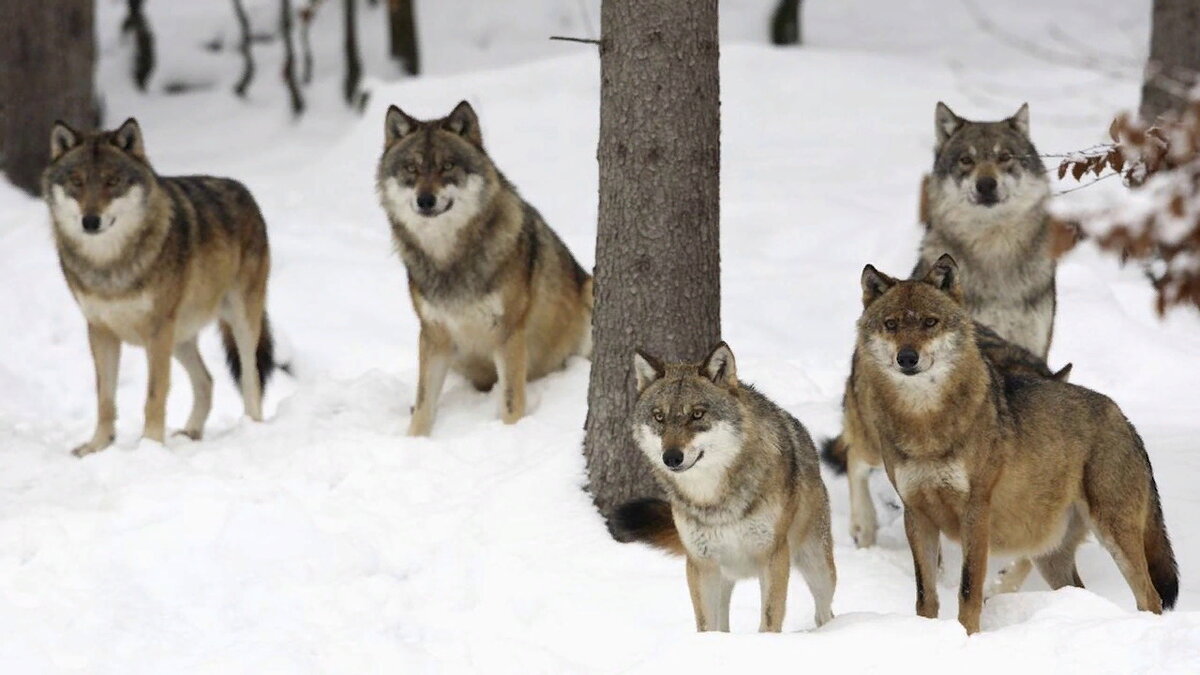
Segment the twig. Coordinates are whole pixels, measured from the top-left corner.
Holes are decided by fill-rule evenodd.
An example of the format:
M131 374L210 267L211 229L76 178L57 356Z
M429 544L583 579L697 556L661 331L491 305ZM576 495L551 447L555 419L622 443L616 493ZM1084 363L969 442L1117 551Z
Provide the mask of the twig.
M243 57L243 73L234 89L236 95L244 98L255 73L255 67L251 49L251 30L249 20L241 0L233 0L234 7L241 33L240 51Z
M550 36L549 40L565 41L597 45L601 44L600 40L584 38L580 38L564 36Z
M1094 185L1109 178L1122 175L1119 171L1114 173L1110 173L1084 184L1063 190L1055 192L1055 196L1062 195L1077 191Z
M295 78L295 56L292 41L292 13L290 0L281 0L281 35L284 45L284 59L282 75L289 92L291 106L293 115L298 117L303 113L305 105Z

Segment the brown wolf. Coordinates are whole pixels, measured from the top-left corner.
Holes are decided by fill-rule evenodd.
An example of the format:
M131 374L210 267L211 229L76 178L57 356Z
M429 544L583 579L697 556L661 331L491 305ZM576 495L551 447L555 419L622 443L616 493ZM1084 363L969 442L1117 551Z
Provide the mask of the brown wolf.
M420 322L419 379L409 435L428 435L434 422L437 402L448 370L455 369L481 391L489 391L499 380L504 423L514 423L525 414L525 382L561 368L572 355L591 356L592 280L534 208L522 199L485 153L478 118L469 104L463 101L446 118L420 122L391 105L385 118L385 149L378 166L377 189L390 220L396 245L408 272L410 295Z
M836 584L828 500L812 441L799 421L738 378L732 351L721 342L702 364L664 363L639 351L634 358L639 394L630 420L634 438L652 465L669 501L650 499L629 503L619 508L612 527L622 540L640 540L687 557L687 578L699 631L729 631L729 597L737 578L758 577L763 595L760 631L781 631L791 562L800 570L814 597L817 626L832 618L831 602Z
M1178 591L1178 575L1150 463L1140 437L1113 400L1090 390L1044 377L1027 377L1002 372L982 356L953 258L944 254L921 280L898 281L866 265L862 277L864 311L860 319L849 387L854 399L846 414L846 435L851 447L871 448L881 455L888 475L904 504L905 529L915 563L918 615L937 617L936 573L939 533L963 544L959 619L969 633L978 632L988 549L1030 556L1051 587L1081 586L1073 555L1090 527L1113 557L1132 590L1139 609L1158 613L1174 604Z
M60 264L68 285L85 316L95 369L99 419L92 439L73 450L80 456L105 448L114 440L115 396L121 342L146 347L149 376L143 437L163 442L171 355L175 356L190 376L194 397L192 411L181 433L199 440L211 406L212 380L197 350L197 331L218 318L229 364L240 384L247 416L262 420L261 391L274 366L273 348L264 308L270 262L265 221L247 188L233 180L205 176L159 177L148 162L138 122L131 118L115 131L82 134L57 121L51 132L51 161L42 178L42 190L50 209Z

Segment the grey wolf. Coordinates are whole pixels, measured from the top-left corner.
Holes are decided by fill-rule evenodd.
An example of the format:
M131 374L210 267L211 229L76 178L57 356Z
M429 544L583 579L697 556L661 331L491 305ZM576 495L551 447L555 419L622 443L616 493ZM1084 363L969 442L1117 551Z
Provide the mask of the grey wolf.
M525 414L525 382L561 368L572 355L591 356L592 279L533 207L523 200L485 152L479 122L473 108L464 100L445 118L420 122L392 105L385 119L385 148L378 165L377 190L391 225L394 241L408 273L410 295L420 322L418 386L409 435L429 435L434 422L437 404L447 371L454 369L481 391L489 391L499 382L503 422L513 424Z
M94 364L98 406L97 425L91 439L73 450L78 457L107 447L114 439L116 381L122 342L146 348L149 377L143 436L161 443L164 439L165 409L172 353L189 375L194 395L192 411L181 433L199 440L212 403L212 380L197 348L197 334L206 324L219 320L228 363L241 388L246 415L259 422L262 418L262 388L275 366L272 340L265 312L266 287L270 261L266 228L261 212L247 188L234 180L204 176L166 177L157 175L148 160L139 124L131 118L114 131L80 133L58 121L51 131L51 162L42 176L42 189L50 211L60 264L69 288L85 316Z
M915 564L917 613L925 618L938 616L936 573L940 534L961 543L963 551L959 620L970 634L978 631L983 598L983 579L990 550L1029 556L1051 587L1082 586L1075 564L1075 551L1090 528L1112 556L1135 596L1138 609L1158 613L1173 606L1178 592L1178 574L1149 458L1136 430L1112 400L1094 391L1050 378L1003 373L982 355L955 261L944 254L920 280L898 281L866 265L861 278L864 310L859 322L850 385L855 405L847 409L846 434L851 447L871 448L881 455L888 476L903 501L905 529Z
M813 443L801 423L752 387L739 381L730 347L721 342L702 363L664 363L640 351L633 357L639 394L630 420L634 440L650 462L667 498L633 501L618 509L612 526L619 539L643 541L686 557L686 573L698 631L729 631L729 597L737 579L758 577L762 593L761 631L781 631L791 563L800 570L813 596L817 626L833 618L831 604L836 583L828 501Z

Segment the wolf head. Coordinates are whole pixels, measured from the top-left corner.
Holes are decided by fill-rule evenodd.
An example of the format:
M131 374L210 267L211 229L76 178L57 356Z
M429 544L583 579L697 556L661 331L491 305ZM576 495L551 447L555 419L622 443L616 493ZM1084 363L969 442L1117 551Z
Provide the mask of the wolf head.
M156 177L146 158L141 130L136 120L130 118L116 130L84 134L76 131L61 121L53 124L50 141L51 161L42 178L43 195L49 205L57 234L75 243L81 251L96 258L116 253L128 237L142 228L148 197L157 183Z
M1010 118L993 122L976 122L959 117L943 103L938 102L935 113L935 154L929 198L931 208L945 212L949 209L965 209L974 212L974 218L987 217L987 211L1006 207L1027 208L1043 199L1048 191L1045 168L1029 135L1029 109L1026 103Z
M664 363L640 351L635 352L633 363L637 380L638 396L631 419L632 433L639 447L659 473L675 483L692 486L700 491L716 487L741 448L742 415L738 400L739 388L733 354L724 342L715 347L703 363Z
M421 121L413 118L394 105L389 108L385 121L385 149L378 168L377 185L383 206L394 219L418 233L438 229L455 229L465 224L485 206L496 175L494 167L484 151L478 118L470 105L463 100L447 117L430 121Z
M942 255L922 280L900 281L880 272L868 264L864 269L861 277L864 311L858 323L859 354L898 385L907 388L925 388L931 395L947 377L965 348L974 344L974 324L963 304L957 265L949 255Z

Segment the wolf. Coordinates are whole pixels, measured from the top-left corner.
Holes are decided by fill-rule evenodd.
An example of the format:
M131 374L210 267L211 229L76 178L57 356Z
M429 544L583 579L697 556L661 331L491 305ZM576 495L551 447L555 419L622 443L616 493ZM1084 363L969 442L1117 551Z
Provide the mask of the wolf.
M1136 430L1112 399L1088 389L1048 378L1005 373L983 358L954 259L943 254L920 280L897 281L867 264L861 278L864 309L858 324L850 387L857 403L847 419L847 433L853 445L872 448L882 456L887 475L903 501L905 528L916 570L916 611L925 618L938 616L936 572L940 533L963 545L959 620L969 633L978 632L983 596L983 579L990 550L1029 556L1051 587L1082 586L1075 564L1075 552L1090 528L1111 554L1135 596L1138 609L1158 613L1173 606L1178 594L1178 572L1149 458Z
M42 176L42 192L49 208L60 265L69 288L86 320L94 365L98 407L97 424L92 438L72 451L78 457L104 449L114 441L116 383L122 342L146 348L149 378L143 437L163 442L171 355L181 363L192 381L193 407L181 434L199 440L212 404L212 379L197 349L197 332L216 319L219 323L229 367L240 385L246 416L262 421L262 389L276 365L271 334L265 308L270 259L265 219L247 188L234 180L205 176L159 177L148 160L139 123L132 117L115 130L82 134L60 121L53 124L50 141L51 161Z
M729 599L736 579L758 576L762 594L760 631L779 632L782 626L791 563L800 570L814 598L816 625L822 625L833 617L831 605L836 583L828 501L813 443L802 424L751 386L739 381L732 350L722 341L702 363L665 363L639 350L634 357L638 394L630 422L634 439L653 467L667 499L643 499L620 506L613 519L614 534L623 541L639 540L687 557L686 573L698 631L729 631Z
M921 278L942 254L949 253L960 263L966 305L974 318L1006 339L1045 359L1051 342L1056 305L1055 277L1056 264L1051 245L1052 229L1047 210L1049 183L1045 168L1030 137L1029 105L1024 103L1013 116L999 121L979 122L961 118L940 101L935 108L935 144L933 169L923 185L922 202L927 222L919 250L919 259L909 278Z
M933 169L921 182L920 219L925 225L917 262L909 278L921 278L941 255L948 252L959 262L966 305L976 322L980 347L999 369L1030 375L1067 379L1071 365L1053 374L1046 365L1056 307L1055 279L1056 265L1052 247L1052 229L1046 206L1050 186L1043 163L1030 137L1029 107L1024 103L1012 117L990 123L962 119L941 101L935 107L935 140ZM875 512L865 485L872 468L880 465L879 457L867 450L856 450L841 436L823 442L822 457L835 471L848 473L851 486L851 532L858 547L873 546L876 526ZM1020 577L1006 572L1008 588Z
M502 421L511 425L525 415L525 383L562 367L571 356L591 357L592 278L576 261L562 241L497 168L485 150L478 118L472 107L463 100L444 118L421 122L392 105L385 116L385 147L377 169L377 192L391 224L394 241L408 273L409 293L420 323L418 387L408 434L421 437L431 432L444 379L450 368L461 374L480 391L489 391L499 382Z

